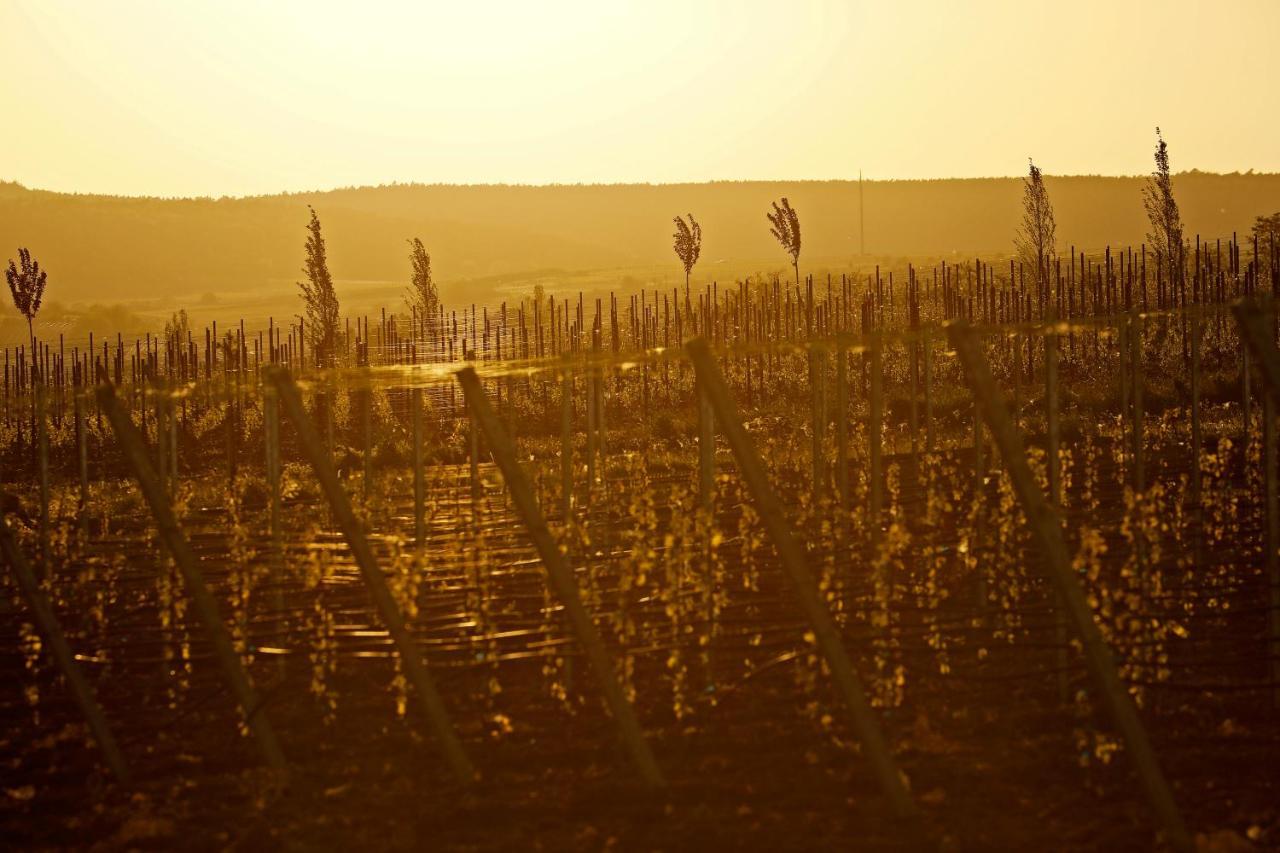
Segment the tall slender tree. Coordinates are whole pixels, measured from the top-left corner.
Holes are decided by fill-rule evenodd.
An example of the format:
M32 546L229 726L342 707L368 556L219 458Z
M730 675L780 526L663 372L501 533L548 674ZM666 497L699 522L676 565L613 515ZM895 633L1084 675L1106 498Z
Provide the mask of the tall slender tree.
M1056 223L1053 208L1046 189L1041 171L1029 158L1029 172L1024 184L1022 225L1015 239L1015 245L1019 258L1025 269L1033 270L1036 293L1042 297L1047 296L1047 285L1056 255Z
M782 197L781 206L776 202L772 203L773 212L767 213L767 217L771 224L771 232L791 258L795 274L797 287L800 281L798 269L798 260L801 249L801 237L800 224L795 210L790 206L788 198Z
M681 261L686 275L686 307L690 299L690 281L691 271L698 261L701 249L702 229L690 213L687 225L681 216L676 216L673 221L676 227L673 246L675 252Z
M1159 127L1156 127L1157 143L1154 155L1155 168L1147 180L1143 192L1144 207L1147 213L1151 228L1148 239L1168 276L1170 282L1175 284L1182 279L1184 254L1183 249L1183 229L1178 206L1174 197L1168 149Z
M338 300L327 262L326 248L319 219L314 209L309 206L310 220L307 226L308 236L305 243L306 259L303 271L307 279L297 283L304 301L309 339L318 364L331 365L337 362L340 313Z
M405 303L423 318L428 327L434 329L437 319L439 304L438 290L433 278L430 256L419 237L408 241L411 248L409 256L412 271L410 285L405 295Z
M28 323L29 337L34 350L33 322L40 308L47 280L47 272L41 269L38 261L32 260L30 252L27 248L19 248L19 259L17 264L11 259L5 272L15 308L24 316Z

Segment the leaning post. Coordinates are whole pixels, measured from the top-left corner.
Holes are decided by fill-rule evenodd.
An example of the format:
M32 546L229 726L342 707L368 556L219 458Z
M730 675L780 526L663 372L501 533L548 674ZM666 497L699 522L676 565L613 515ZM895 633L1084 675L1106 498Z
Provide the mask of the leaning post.
M754 444L745 430L730 391L716 364L708 342L700 338L685 345L703 393L708 397L718 423L737 460L741 475L751 493L757 512L777 550L822 652L850 713L853 725L870 760L882 790L900 817L914 816L916 811L877 718L866 697L864 688L842 643L838 629L821 597L803 552L769 483L767 474Z
M102 384L95 391L98 404L107 416L127 461L153 514L161 538L183 577L184 583L204 626L226 678L239 704L246 723L254 735L269 766L278 770L285 769L285 759L261 703L221 618L216 600L206 584L197 560L172 508L164 487L153 466L145 440L125 409L121 406L111 384Z
M1268 601L1268 656L1271 662L1271 679L1273 683L1273 707L1280 707L1280 553L1280 509L1277 496L1276 441L1274 420L1276 399L1280 394L1280 354L1274 342L1274 329L1269 317L1254 304L1233 305L1233 312L1248 347L1258 363L1265 389L1263 411L1264 464L1266 559L1269 592Z
M518 513L522 518L579 641L582 645L625 744L642 779L652 787L663 787L665 781L641 729L633 707L624 692L596 627L581 600L576 580L558 543L551 532L528 479L518 460L516 449L509 435L492 408L474 368L465 367L456 374L477 429L483 432L491 453L502 473Z
M294 425L303 452L309 459L381 618L396 646L405 675L422 705L446 759L458 780L465 785L476 781L476 772L453 727L442 699L413 640L360 524L319 434L305 411L301 394L286 368L274 365L266 370L266 377L274 386L284 413Z
M21 593L33 613L35 621L47 641L54 660L65 678L75 701L86 720L109 768L121 783L128 783L130 776L129 769L89 684L80 669L53 610L5 519L0 516L0 549L11 568Z
M1058 515L1041 490L1028 464L1021 436L969 324L958 320L948 325L948 336L965 372L966 378L996 443L1050 579L1056 589L1081 640L1089 669L1127 746L1150 805L1174 849L1192 851L1194 847L1128 691L1119 676L1112 653L1101 634L1073 568Z

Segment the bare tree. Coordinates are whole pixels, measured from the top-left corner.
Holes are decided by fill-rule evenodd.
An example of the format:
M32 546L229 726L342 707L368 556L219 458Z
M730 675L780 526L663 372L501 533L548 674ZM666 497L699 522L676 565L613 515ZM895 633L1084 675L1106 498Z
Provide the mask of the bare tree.
M25 317L28 323L29 335L34 350L33 321L40 308L47 279L47 272L41 269L38 262L32 260L30 252L27 248L19 248L19 260L17 264L11 259L6 272L6 276L15 308Z
M690 301L690 275L700 256L702 231L692 214L688 214L689 221L687 225L682 217L676 216L673 221L677 229L673 236L674 242L674 250L681 261L686 275L686 305Z
M1143 191L1143 201L1151 227L1148 239L1164 269L1168 271L1169 280L1175 283L1181 281L1183 254L1183 232L1179 209L1173 195L1168 149L1157 126L1157 144L1154 156L1156 168L1148 178Z
M315 211L309 205L310 219L307 227L308 235L305 245L306 261L303 271L307 280L298 283L304 301L308 328L308 336L318 363L322 365L329 365L336 362L339 331L339 305L332 278L328 269L325 244L321 230L321 224Z
M418 313L419 317L424 318L428 327L434 329L436 323L439 304L438 292L433 279L430 256L419 237L408 241L411 247L410 258L412 269L410 286L405 295L405 303Z
M799 220L795 210L791 207L787 198L783 196L780 207L777 202L772 203L773 212L766 215L772 226L770 231L790 256L795 271L797 287L799 283L798 260L801 249L801 236Z
M1020 260L1025 268L1034 270L1034 278L1037 294L1045 295L1050 271L1053 267L1056 255L1056 223L1053 208L1044 183L1041 170L1029 159L1029 172L1024 184L1022 227L1015 239L1015 246Z

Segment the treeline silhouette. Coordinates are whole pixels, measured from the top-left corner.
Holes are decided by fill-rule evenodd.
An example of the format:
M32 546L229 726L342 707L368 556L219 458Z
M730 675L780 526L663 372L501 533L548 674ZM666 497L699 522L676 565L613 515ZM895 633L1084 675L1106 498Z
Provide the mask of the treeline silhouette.
M108 302L129 299L278 288L285 295L297 280L298 224L310 203L324 210L326 232L337 235L328 258L336 280L404 280L404 235L421 234L431 247L435 275L451 297L487 301L493 294L466 288L467 279L545 269L581 270L644 265L671 265L670 220L672 210L695 210L706 232L702 263L730 259L779 266L776 242L760 224L760 210L784 195L805 212L805 255L812 261L853 259L860 255L860 229L865 224L865 253L873 257L1014 252L1012 240L1022 214L1021 178L867 181L862 189L866 221L860 224L858 182L726 182L662 185L469 186L404 184L243 198L165 199L63 194L0 183L0 245L28 245L58 284L58 300ZM1082 248L1142 244L1148 225L1140 194L1145 177L1045 176L1060 230ZM1192 171L1175 176L1187 234L1247 234L1256 218L1280 206L1280 174L1204 174Z

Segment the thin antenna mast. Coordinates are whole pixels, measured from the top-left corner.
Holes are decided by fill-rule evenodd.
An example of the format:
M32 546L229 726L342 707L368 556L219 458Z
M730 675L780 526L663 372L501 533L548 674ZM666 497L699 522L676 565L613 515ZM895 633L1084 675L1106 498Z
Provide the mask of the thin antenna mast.
M865 255L865 214L863 191L863 184L862 171L859 169L859 214L860 236L860 255Z

